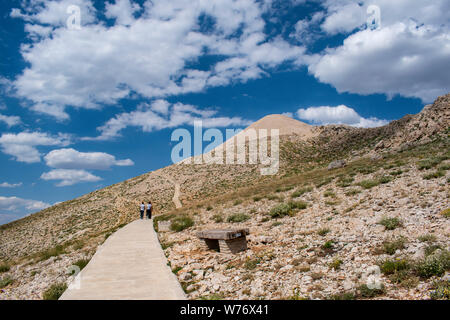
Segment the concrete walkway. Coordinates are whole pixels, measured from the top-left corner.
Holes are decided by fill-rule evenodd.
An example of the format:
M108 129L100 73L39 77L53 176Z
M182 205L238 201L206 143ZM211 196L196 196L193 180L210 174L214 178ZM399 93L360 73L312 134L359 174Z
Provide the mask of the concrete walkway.
M178 300L187 299L175 275L171 272L152 225L153 220L137 220L120 229L108 238L95 254L89 263L78 275L61 297L60 300L96 300L100 299L113 300L136 300L141 299L164 300Z

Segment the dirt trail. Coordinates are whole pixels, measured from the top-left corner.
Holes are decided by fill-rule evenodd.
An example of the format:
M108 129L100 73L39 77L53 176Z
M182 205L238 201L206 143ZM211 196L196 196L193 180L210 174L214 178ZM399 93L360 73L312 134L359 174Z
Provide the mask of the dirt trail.
M175 190L173 199L172 199L177 209L182 207L182 204L180 200L179 201L180 191L180 185L179 183L175 183Z
M182 204L179 198L181 194L180 188L181 184L177 181L173 179L169 176L161 174L157 174L153 172L152 173L152 174L159 177L167 180L174 185L174 195L172 199L177 209L182 207Z

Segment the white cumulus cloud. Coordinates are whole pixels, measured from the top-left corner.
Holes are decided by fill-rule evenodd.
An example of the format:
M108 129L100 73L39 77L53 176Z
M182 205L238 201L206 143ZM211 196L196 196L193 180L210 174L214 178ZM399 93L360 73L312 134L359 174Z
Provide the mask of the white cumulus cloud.
M330 4L328 8L329 13L322 25L322 29L331 34L334 34L342 32L349 32L358 27L365 22L366 18L365 13L362 6L361 6L356 2L352 2L348 1L350 2L344 4L337 2L329 2Z
M41 146L66 146L70 144L70 137L65 134L52 135L42 132L26 132L14 133L5 133L0 136L0 147L2 152L12 156L16 161L29 163L40 162L41 158L41 154L36 147Z
M325 17L320 27L330 34L343 33L347 33L359 28L365 28L366 21L374 15L367 12L369 6L375 6L379 8L381 25L389 26L401 22L405 22L411 20L416 21L419 25L423 24L428 25L436 25L436 26L448 24L448 15L446 14L450 9L450 3L445 0L423 0L419 1L401 0L392 1L388 0L324 0L321 5L325 8Z
M309 66L309 71L322 82L331 84L340 92L349 92L367 95L368 94L383 93L391 97L397 94L407 97L416 97L421 99L425 102L432 102L437 96L447 93L450 83L450 56L450 35L425 26L418 27L414 24L410 25L400 23L377 30L366 30L355 33L347 38L342 46L329 50L314 63Z
M136 110L131 112L118 114L113 118L109 120L103 125L98 128L101 134L97 137L93 138L84 138L84 140L110 140L116 137L120 136L120 131L128 127L138 127L144 132L150 132L156 130L160 130L168 128L173 128L184 125L193 125L195 120L201 120L204 127L225 127L233 125L236 126L245 126L252 122L238 117L223 117L215 116L218 110L208 110L200 109L196 106L179 103L171 104L166 101L160 100L150 105L142 105Z
M133 161L129 159L117 160L114 156L107 153L99 152L80 152L72 148L61 149L53 150L44 157L46 164L50 167L60 169L87 169L106 170L113 166L129 166L134 165Z
M50 204L40 201L20 198L15 196L9 197L0 196L0 224L22 217L26 214L42 210L50 206Z
M357 1L349 0L333 1L329 0L322 3L326 10L326 16L319 26L329 34L341 33L346 34L356 29L357 31L347 36L342 45L332 48L328 48L321 52L308 58L309 70L319 81L330 84L336 88L338 92L347 92L365 95L380 93L385 94L390 98L396 95L419 98L425 102L432 102L437 96L447 93L450 85L450 45L450 32L447 14L450 10L450 2L442 0L409 1L405 0L393 1L383 0ZM373 30L366 28L365 24L369 16L366 11L369 5L378 6L380 14L380 27Z
M80 10L80 22L84 25L94 22L96 19L95 15L96 11L90 0L30 0L22 3L24 4L22 9L16 8L12 9L10 16L16 18L20 18L31 23L39 23L45 25L49 25L53 27L67 26L67 21L71 13L67 13L70 6L77 6Z
M337 106L325 106L311 107L304 109L299 109L296 114L299 119L308 121L316 125L339 124L345 124L356 127L375 127L382 126L388 123L389 121L373 117L369 118L365 118L361 116L353 109L344 105Z
M17 125L21 123L21 120L19 116L8 116L1 114L0 115L0 122L2 122L6 123L8 127L11 127Z
M85 170L69 169L56 169L46 172L41 175L41 179L46 180L59 180L61 181L55 185L59 187L70 186L78 183L87 182L94 182L102 180L101 178L90 173Z
M13 188L22 186L22 182L18 183L13 183L13 184L6 182L2 182L4 183L0 183L0 187L9 188Z
M302 47L292 45L279 37L272 38L265 34L265 23L263 16L266 6L257 0L227 0L215 1L193 0L147 0L140 7L135 1L119 0L106 4L105 15L115 21L113 25L95 21L95 10L89 0L35 1L36 5L14 10L11 15L44 27L51 25L52 30L27 26L32 43L22 45L21 54L28 65L12 83L16 96L24 99L24 104L34 111L48 114L61 120L68 119L66 107L99 108L105 104L114 104L123 98L136 96L151 98L201 91L212 86L222 86L234 82L243 82L265 76L266 71L287 62L298 62L304 51ZM71 30L65 27L64 22L68 15L61 10L69 2L81 6L85 23L80 30ZM221 59L208 70L198 70L190 66L202 57L212 55ZM30 33L42 35L33 38ZM204 23L208 18L211 24Z
M116 0L115 4L107 2L106 5L106 11L105 15L109 18L113 18L116 19L117 24L125 25L129 25L133 23L135 19L134 18L133 14L141 9L139 4L131 2L130 0Z

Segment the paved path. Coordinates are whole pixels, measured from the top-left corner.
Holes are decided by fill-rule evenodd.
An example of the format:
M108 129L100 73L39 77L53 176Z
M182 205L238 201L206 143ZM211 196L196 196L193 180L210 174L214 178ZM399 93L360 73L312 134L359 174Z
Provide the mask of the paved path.
M143 299L166 300L177 300L186 299L183 291L175 276L167 265L167 261L158 241L156 233L152 226L152 220L137 220L120 229L108 238L98 250L89 263L79 274L60 299L65 300L94 300L101 299L112 300L127 299L134 300ZM79 289L75 288L79 283Z

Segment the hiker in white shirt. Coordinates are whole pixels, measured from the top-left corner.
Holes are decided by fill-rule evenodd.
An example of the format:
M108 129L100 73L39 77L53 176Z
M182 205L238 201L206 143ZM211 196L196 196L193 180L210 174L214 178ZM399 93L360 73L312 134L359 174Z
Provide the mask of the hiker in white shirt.
M140 219L143 219L145 209L145 205L143 201L140 206Z
M147 218L150 219L151 219L152 209L152 204L150 200L147 205L146 212Z

